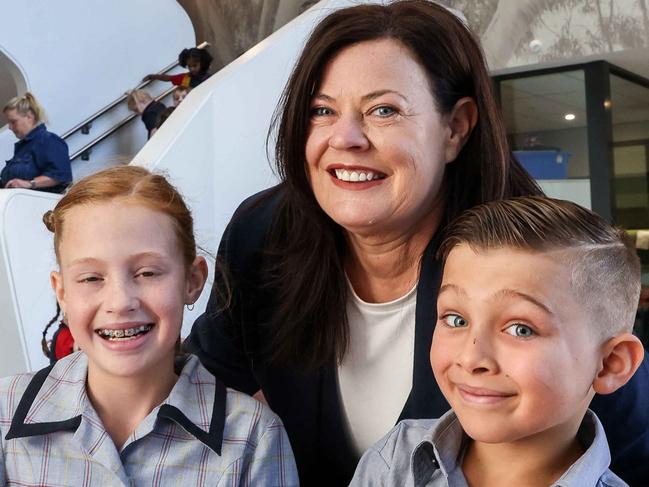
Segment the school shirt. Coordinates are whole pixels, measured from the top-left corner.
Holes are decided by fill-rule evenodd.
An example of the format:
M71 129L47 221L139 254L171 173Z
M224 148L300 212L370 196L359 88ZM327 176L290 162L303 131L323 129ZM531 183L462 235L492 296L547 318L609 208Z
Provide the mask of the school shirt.
M0 481L3 485L44 486L176 486L180 485L203 486L253 485L258 486L298 486L297 473L289 442L281 422L268 408L249 396L227 389L192 356L186 362L168 398L141 422L119 451L108 435L86 393L87 357L83 352L77 352L34 374L21 374L0 380Z
M461 466L468 439L455 413L451 410L437 420L405 420L401 422L364 454L360 461L350 487L370 486L427 487L468 487ZM602 425L595 414L588 410L578 432L578 439L586 449L585 453L550 487L628 487L626 483L608 469L611 459L605 433Z

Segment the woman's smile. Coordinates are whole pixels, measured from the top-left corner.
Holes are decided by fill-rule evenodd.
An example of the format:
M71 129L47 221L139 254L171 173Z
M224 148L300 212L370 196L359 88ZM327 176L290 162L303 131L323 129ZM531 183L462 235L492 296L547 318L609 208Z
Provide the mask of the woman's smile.
M352 233L365 231L368 221L372 222L372 231L378 234L394 232L397 228L409 228L424 215L435 211L435 202L443 180L448 131L443 118L436 108L425 72L407 48L395 40L384 39L359 43L342 50L326 67L318 92L312 101L311 124L306 146L309 175L314 194L323 210L337 223Z

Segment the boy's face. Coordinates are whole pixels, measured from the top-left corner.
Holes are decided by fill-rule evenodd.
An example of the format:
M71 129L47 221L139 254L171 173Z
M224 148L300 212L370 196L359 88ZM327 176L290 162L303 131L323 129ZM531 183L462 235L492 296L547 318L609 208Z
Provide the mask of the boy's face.
M522 439L560 435L564 432L574 435L593 396L592 384L598 372L600 363L600 348L591 315L577 302L570 284L570 267L559 262L559 256L548 253L535 253L506 247L477 253L465 244L454 247L447 258L438 300L438 317L431 350L431 362L436 379L468 435L477 441L489 443L513 442Z

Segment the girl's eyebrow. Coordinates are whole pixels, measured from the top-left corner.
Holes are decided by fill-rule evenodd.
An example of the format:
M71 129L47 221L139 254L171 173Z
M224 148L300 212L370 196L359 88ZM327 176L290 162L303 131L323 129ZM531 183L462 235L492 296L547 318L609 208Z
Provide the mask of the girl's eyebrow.
M92 257L84 257L82 258L74 259L70 262L69 266L71 267L84 264L97 264L103 262L103 260ZM164 256L158 252L152 251L147 251L134 254L129 256L128 259L131 260L138 260L138 259L151 257L152 258L163 258Z

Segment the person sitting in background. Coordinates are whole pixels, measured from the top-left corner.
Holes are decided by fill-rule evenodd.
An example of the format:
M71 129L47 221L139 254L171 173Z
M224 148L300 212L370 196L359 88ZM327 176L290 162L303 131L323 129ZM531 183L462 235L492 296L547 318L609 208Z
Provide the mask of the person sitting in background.
M139 114L148 132L148 138L150 138L156 126L159 114L165 110L166 106L161 102L154 100L152 96L145 90L136 89L129 92L128 94L127 103L129 110Z
M174 89L173 94L173 102L174 106L178 106L182 100L186 97L191 90L192 89L188 87L178 86Z
M610 487L628 485L608 469L611 458L603 425L588 407L595 394L610 394L628 382L643 361L643 348L638 338L631 334L640 290L640 260L623 231L615 228L598 215L571 202L537 197L526 197L488 203L467 211L451 224L437 254L445 261L437 303L437 320L429 356L437 384L453 409L438 419L404 420L363 455L351 486L515 486Z
M189 72L172 75L160 74L149 74L144 77L143 81L155 80L171 82L175 85L193 89L209 77L208 71L213 59L207 50L200 48L190 48L188 49L183 49L179 55L178 60L180 65L187 68Z
M15 144L13 157L7 161L5 166L0 173L0 188L21 188L60 193L72 182L72 174L68 147L64 139L46 130L44 109L30 92L26 92L23 96L13 98L4 106L3 111L10 129L19 140Z

